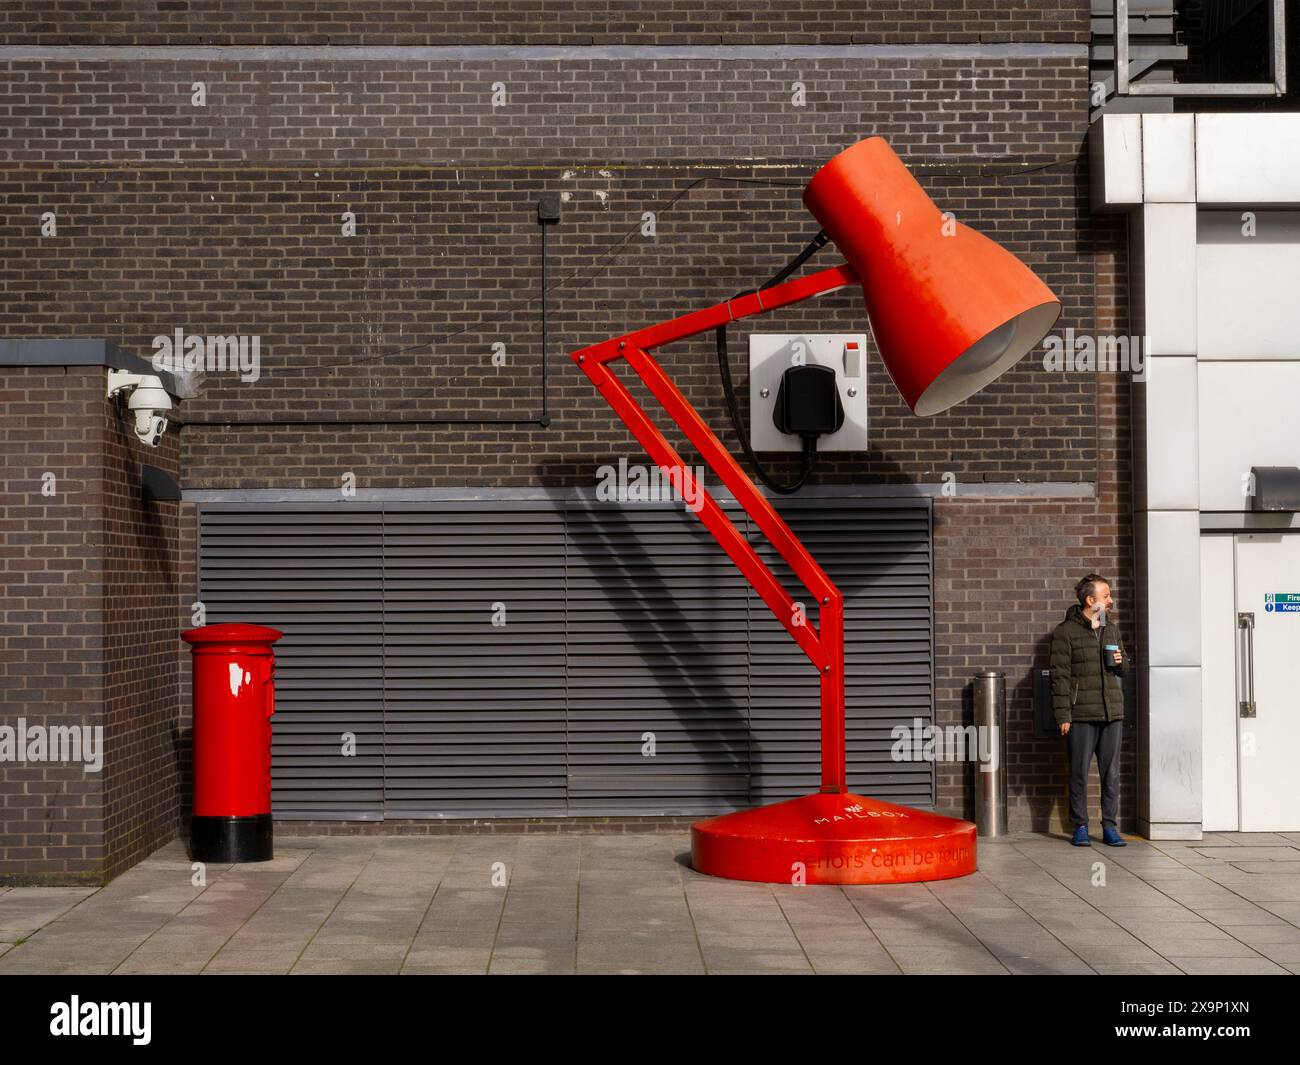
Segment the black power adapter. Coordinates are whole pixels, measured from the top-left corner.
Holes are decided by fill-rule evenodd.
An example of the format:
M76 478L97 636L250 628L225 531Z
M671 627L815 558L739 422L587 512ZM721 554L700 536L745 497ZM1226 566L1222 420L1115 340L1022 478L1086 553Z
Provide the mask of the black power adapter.
M845 415L836 384L835 370L830 367L813 364L805 364L791 367L784 371L776 399L773 418L777 429L784 434L799 435L805 439L836 431L842 427Z

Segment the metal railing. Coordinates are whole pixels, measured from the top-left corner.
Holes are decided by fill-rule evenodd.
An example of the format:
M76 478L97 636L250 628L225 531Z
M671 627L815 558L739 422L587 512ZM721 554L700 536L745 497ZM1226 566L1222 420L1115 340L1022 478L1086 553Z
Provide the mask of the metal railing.
M1272 0L1271 41L1272 82L1241 83L1203 82L1190 83L1171 81L1152 83L1132 80L1130 68L1130 0L1114 0L1114 37L1115 93L1121 96L1241 96L1284 95L1286 91L1286 65L1285 0Z
M1139 111L1174 109L1174 98L1283 97L1287 92L1286 0L1209 0L1203 5L1179 6L1175 0L1092 0L1091 83L1093 120L1106 110ZM1242 48L1261 38L1262 49L1247 59L1250 79L1265 71L1268 80L1242 80ZM1177 81L1176 70L1189 61L1202 81ZM1229 66L1223 78L1214 78L1221 65Z

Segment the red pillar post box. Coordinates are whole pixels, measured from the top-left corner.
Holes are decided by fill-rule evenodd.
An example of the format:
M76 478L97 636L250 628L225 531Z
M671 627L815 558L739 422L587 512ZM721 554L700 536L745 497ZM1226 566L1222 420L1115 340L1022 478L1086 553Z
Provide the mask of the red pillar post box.
M194 792L191 843L191 860L224 863L263 861L273 858L271 807L271 717L274 711L274 658L272 646L282 635L281 631L240 622L202 626L181 634L192 649Z

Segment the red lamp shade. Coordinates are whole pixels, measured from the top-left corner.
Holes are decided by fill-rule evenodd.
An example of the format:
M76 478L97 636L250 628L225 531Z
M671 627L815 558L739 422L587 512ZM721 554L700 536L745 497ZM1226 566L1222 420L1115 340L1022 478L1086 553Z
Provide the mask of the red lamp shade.
M884 139L873 136L837 154L815 174L804 191L803 202L860 277L874 339L891 379L915 415L937 415L988 385L1038 344L1060 315L1061 303L1036 275L1005 248L964 225L944 216Z

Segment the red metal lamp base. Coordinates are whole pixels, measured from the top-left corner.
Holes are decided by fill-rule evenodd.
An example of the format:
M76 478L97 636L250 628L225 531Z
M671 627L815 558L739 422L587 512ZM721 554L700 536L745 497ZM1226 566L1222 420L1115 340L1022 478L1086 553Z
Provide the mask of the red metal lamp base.
M960 877L976 871L976 826L972 823L846 792L835 794L819 793L695 823L692 827L692 864L698 872L729 879L775 883L839 884L873 884L929 881Z

